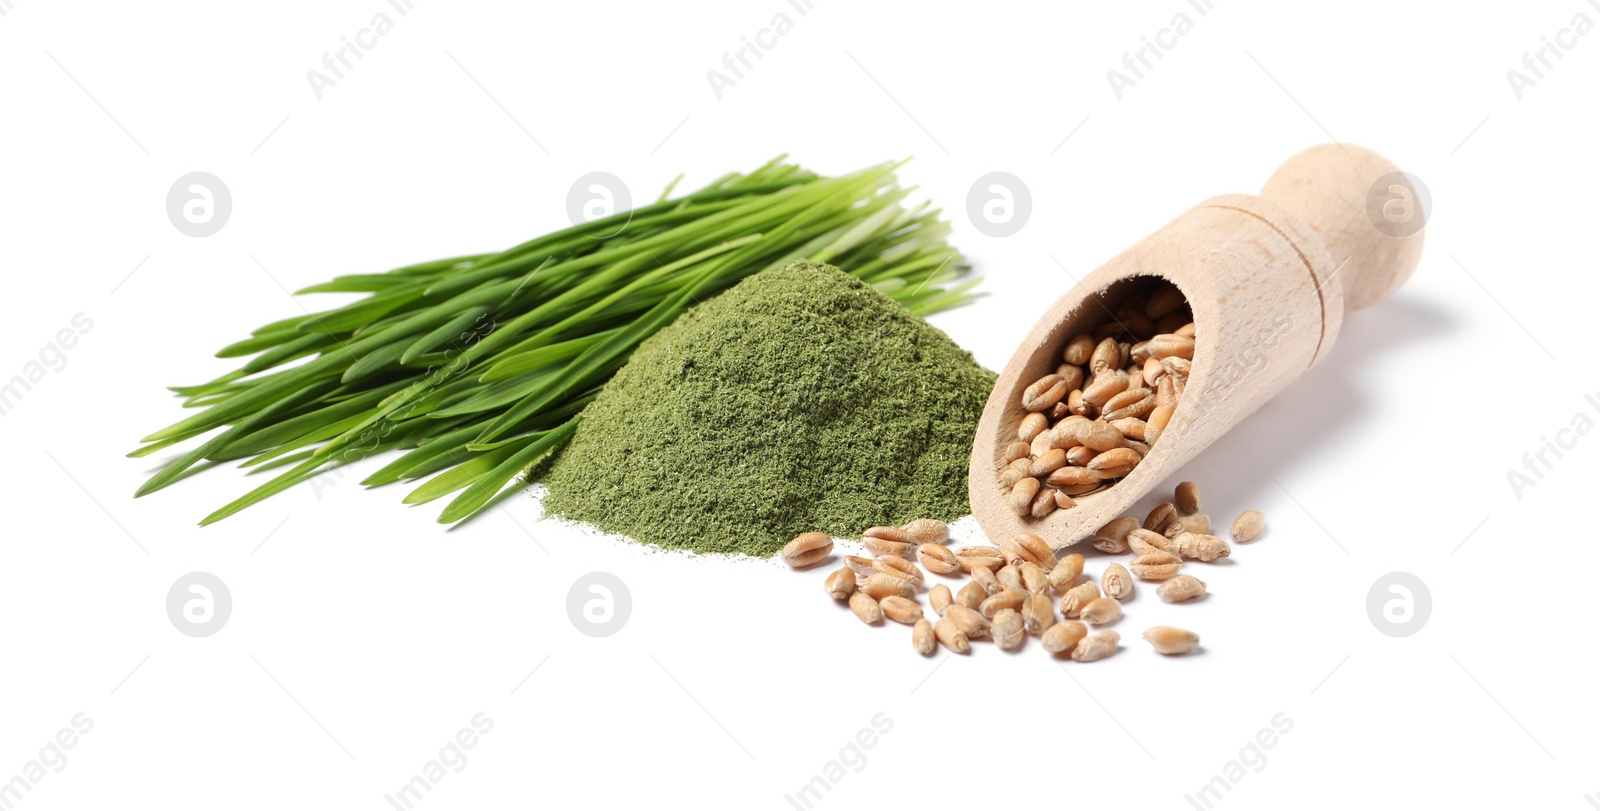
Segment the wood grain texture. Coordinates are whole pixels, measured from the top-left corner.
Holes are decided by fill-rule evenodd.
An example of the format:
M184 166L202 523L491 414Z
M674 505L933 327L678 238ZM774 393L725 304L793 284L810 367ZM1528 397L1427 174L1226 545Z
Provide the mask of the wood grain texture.
M1115 518L1326 355L1340 332L1348 288L1370 298L1381 287L1389 292L1411 274L1421 250L1371 248L1350 215L1349 199L1361 200L1361 220L1380 238L1401 243L1376 231L1366 217L1364 199L1373 179L1349 174L1347 165L1325 167L1326 149L1297 155L1274 175L1282 187L1302 190L1294 199L1298 212L1265 197L1227 194L1201 203L1083 278L1045 312L999 375L977 429L969 472L969 491L974 514L987 535L993 540L1031 531L1059 550L1081 540ZM1054 371L1067 340L1108 320L1122 297L1147 290L1163 279L1173 283L1188 299L1196 325L1196 350L1187 390L1165 433L1131 474L1107 490L1077 498L1077 506L1039 519L1018 516L1007 504L995 478L1005 446L1016 439L1022 391L1035 380ZM1367 258L1340 266L1325 239L1335 233L1341 248L1362 247ZM1314 179L1290 184L1289 178L1311 174ZM1384 160L1380 173L1394 170Z

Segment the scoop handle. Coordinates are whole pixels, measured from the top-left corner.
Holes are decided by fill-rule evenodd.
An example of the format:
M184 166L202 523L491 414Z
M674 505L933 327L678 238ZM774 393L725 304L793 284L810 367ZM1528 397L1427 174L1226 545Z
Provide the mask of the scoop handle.
M1371 306L1389 296L1410 278L1420 260L1423 244L1422 226L1428 216L1426 188L1374 151L1354 145L1333 143L1314 146L1289 158L1267 180L1260 195L1290 211L1323 239L1336 266L1346 312Z

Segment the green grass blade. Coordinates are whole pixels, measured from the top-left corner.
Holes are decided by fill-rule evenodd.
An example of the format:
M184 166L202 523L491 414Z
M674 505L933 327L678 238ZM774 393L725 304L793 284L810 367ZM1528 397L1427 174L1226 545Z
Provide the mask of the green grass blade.
M455 498L445 509L437 520L441 523L453 523L469 516L485 505L498 494L503 487L546 454L558 448L568 440L576 429L579 418L574 417L563 425L549 432L504 461Z
M480 320L486 317L490 308L481 305L468 308L458 316L422 336L405 348L399 359L401 364L408 364L418 356L439 346L449 340L464 340L463 331L475 325L481 326Z
M582 337L531 349L515 354L504 356L488 367L478 379L485 383L492 383L514 377L549 366L565 362L580 355L590 347L615 335L622 328L614 328Z
M250 432L258 425L265 423L278 413L306 401L327 390L328 383L324 382L290 393L256 412L168 465L145 482L135 493L136 498L165 487L181 475L187 468L204 459L210 454Z
M515 442L487 452L476 454L411 491L402 501L407 504L419 504L431 501L470 486L491 473L502 463L541 438L543 433L520 438Z
M379 373L387 367L398 366L400 359L407 347L404 343L397 342L382 346L363 355L346 369L341 378L341 383L349 384Z
M446 433L427 443L406 453L361 481L363 485L371 487L380 486L427 474L414 472L437 460L457 454L464 459L470 454L463 447L481 428L474 424Z

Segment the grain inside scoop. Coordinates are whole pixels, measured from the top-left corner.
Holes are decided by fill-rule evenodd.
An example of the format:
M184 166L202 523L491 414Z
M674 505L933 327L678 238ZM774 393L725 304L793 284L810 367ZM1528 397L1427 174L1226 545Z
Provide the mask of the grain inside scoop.
M1260 195L1227 194L1202 202L1083 278L1043 314L999 376L978 426L969 471L970 499L975 516L989 538L1008 538L1025 531L1040 536L1057 549L1076 543L1116 517L1327 355L1338 335L1345 311L1373 305L1394 292L1415 271L1424 241L1420 230L1382 227L1391 195L1414 207L1418 192L1390 161L1363 147L1332 144L1313 147L1289 159L1268 179ZM1115 449L1098 440L1081 441L1092 433L1084 424L1101 418L1098 393L1150 385L1151 402L1143 405L1138 391L1110 404L1134 403L1135 412L1151 417L1164 370L1173 372L1163 396L1171 406L1155 442L1129 437ZM1115 315L1125 302L1169 295L1175 286L1189 314L1192 345L1146 380L1140 365L1183 341L1139 333L1145 326L1119 323ZM1048 411L1038 411L1040 380L1062 370L1068 342L1084 334L1117 337L1134 351L1110 362L1096 356L1097 371L1086 366L1076 401L1068 394ZM1123 431L1144 432L1148 424L1121 422ZM1039 471L1071 468L1054 481ZM1020 459L1019 441L1031 446Z

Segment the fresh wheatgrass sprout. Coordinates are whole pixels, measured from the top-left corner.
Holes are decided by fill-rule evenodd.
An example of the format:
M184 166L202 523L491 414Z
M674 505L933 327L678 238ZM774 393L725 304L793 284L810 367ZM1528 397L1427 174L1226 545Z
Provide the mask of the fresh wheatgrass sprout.
M950 227L926 204L907 208L890 163L834 178L818 176L779 158L747 174L729 173L699 191L648 205L534 239L505 251L426 262L381 273L342 276L299 293L365 293L363 298L341 307L273 322L217 352L219 358L254 356L236 370L207 383L172 388L196 414L149 435L130 456L141 457L210 433L199 445L161 468L135 494L143 496L181 480L198 465L243 460L239 467L282 472L201 520L208 525L331 469L391 450L405 451L362 481L368 487L429 478L404 499L414 505L459 492L438 518L453 523L485 507L509 483L572 436L584 407L640 343L688 309L752 274L803 258L835 264L924 316L963 303L977 279L943 288L969 268L946 240Z

